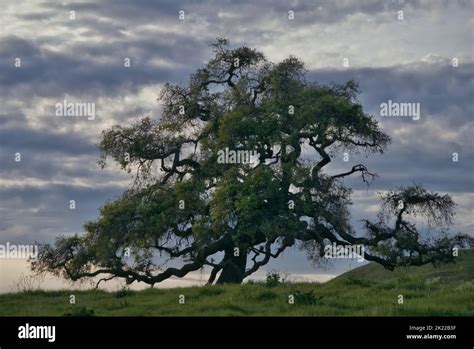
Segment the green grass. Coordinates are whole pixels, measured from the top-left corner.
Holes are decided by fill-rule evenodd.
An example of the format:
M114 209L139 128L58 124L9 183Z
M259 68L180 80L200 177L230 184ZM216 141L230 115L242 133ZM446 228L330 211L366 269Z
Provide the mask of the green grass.
M211 286L168 289L152 289L111 293L97 290L83 291L35 291L0 295L0 316L258 316L426 316L430 315L447 316L474 316L474 251L468 251L461 254L456 263L443 265L437 268L430 266L404 268L393 272L388 271L377 265L371 264L355 269L336 278L325 284L307 283L284 283L271 287L261 283L250 283L242 285ZM76 305L70 305L68 297L73 293L76 297ZM185 295L185 304L179 304L179 295ZM398 295L403 295L404 303L398 304ZM290 294L294 296L294 304L288 304Z

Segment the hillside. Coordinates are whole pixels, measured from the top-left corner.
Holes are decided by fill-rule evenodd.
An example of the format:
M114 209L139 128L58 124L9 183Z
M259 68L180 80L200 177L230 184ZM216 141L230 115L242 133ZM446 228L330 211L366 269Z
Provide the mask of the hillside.
M434 315L445 316L474 316L474 251L463 252L456 263L434 268L430 265L400 269L394 272L387 271L374 263L355 269L336 278L325 284L307 283L282 283L275 285L267 283L255 283L251 282L241 285L212 286L168 289L149 289L142 291L121 290L117 292L110 293L98 290L82 291L33 291L0 295L0 316L122 316L126 315L135 316L300 316L418 316ZM76 305L69 304L70 295L76 295ZM403 304L399 303L399 295L403 295ZM184 296L184 305L178 302ZM292 296L295 303L288 304Z
M413 267L399 268L392 272L375 263L371 263L361 267L359 267L341 275L329 282L337 283L350 278L355 278L363 280L378 282L400 279L421 279L427 281L436 279L436 280L447 283L452 282L456 283L461 282L474 281L474 249L466 251L461 251L458 260L454 263L444 264L434 268L431 264L418 267Z

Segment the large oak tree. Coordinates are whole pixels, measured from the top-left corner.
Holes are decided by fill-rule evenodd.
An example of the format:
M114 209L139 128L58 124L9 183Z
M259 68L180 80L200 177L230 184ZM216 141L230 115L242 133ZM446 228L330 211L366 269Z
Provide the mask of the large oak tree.
M152 285L174 276L180 277L204 267L210 268L209 283L238 283L290 247L299 244L313 257L323 255L325 245L334 243L345 245L364 244L365 259L379 263L390 270L399 266L453 261L453 246L461 246L468 237L464 235L449 236L443 229L452 222L454 204L450 196L429 192L418 185L395 189L382 195L381 211L376 221L364 220L364 232L355 232L350 222L349 210L351 189L344 185L344 177L359 175L368 183L374 176L364 164L355 164L342 173L329 175L326 167L333 157L345 152L382 153L391 140L373 116L366 114L357 99L357 85L353 80L344 84L320 85L306 79L304 64L293 56L277 64L268 61L260 51L246 47L231 49L225 39L218 39L212 45L215 54L206 65L196 71L186 86L166 84L161 94L162 116L156 119L144 118L127 127L117 125L103 132L100 146L102 153L100 163L104 166L109 156L127 171L134 171L135 182L120 198L103 206L98 220L85 224L85 235L58 238L55 244L43 246L38 260L31 265L38 272L48 271L72 280L100 276L104 279L123 278L129 283L137 281ZM217 153L226 148L237 151L258 151L257 163L219 163ZM422 217L438 232L427 239L417 227L415 216Z

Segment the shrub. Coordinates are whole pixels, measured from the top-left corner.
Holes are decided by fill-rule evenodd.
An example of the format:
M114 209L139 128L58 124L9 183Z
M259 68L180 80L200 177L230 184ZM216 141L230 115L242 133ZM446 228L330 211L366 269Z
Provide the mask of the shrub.
M314 305L323 298L323 296L317 297L314 295L313 291L308 292L304 292L296 291L294 294L295 299L295 303L303 305Z
M285 280L278 271L267 271L266 276L266 280L265 282L266 286L273 287L277 286L279 284L283 283Z

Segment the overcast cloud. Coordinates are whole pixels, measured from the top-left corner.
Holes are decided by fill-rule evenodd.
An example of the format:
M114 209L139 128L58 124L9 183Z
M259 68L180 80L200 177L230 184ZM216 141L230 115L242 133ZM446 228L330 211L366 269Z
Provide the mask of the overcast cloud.
M474 30L473 1L377 1L373 0L315 1L198 1L104 0L95 2L0 0L0 217L0 242L30 243L35 241L50 242L59 234L80 233L84 222L96 218L101 204L119 195L130 183L128 176L111 167L101 170L96 164L100 131L118 123L127 124L147 114L158 119L160 107L156 100L161 86L166 82L185 83L189 75L210 57L209 43L217 37L228 37L233 45L245 44L262 50L269 60L277 61L293 54L306 62L310 78L322 83L341 82L354 78L358 80L362 91L360 100L367 112L374 114L392 138L392 145L383 156L375 155L362 161L380 176L369 189L357 179L350 179L355 188L353 214L354 221L376 213L378 191L418 182L435 191L452 194L458 205L454 230L474 233L473 213L474 199L473 105L474 97ZM71 101L96 102L96 120L59 118L54 115L54 105L66 99ZM422 107L420 120L379 116L380 104L389 100L401 102L419 102ZM309 270L305 258L292 251L273 267L301 271ZM355 157L345 164L340 156L330 167L334 171L348 168L362 160ZM74 212L68 208L70 199L76 200L77 208ZM131 59L131 68L123 68L124 58ZM178 20L179 10L185 10L185 21ZM295 11L295 20L288 20L288 10ZM452 161L453 152L460 154L458 163ZM21 162L15 162L15 153L21 153ZM21 67L15 67L16 58L21 58ZM349 66L343 67L343 58L348 58ZM399 11L403 11L404 20L398 20ZM453 68L454 57L460 64ZM76 19L70 19L73 10Z

